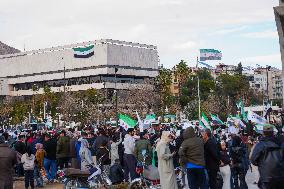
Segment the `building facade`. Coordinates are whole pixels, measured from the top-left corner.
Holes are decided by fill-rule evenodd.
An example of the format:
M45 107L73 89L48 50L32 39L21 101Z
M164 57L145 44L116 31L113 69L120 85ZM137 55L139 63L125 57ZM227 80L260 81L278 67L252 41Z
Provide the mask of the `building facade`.
M156 46L107 39L93 41L44 49L0 56L0 95L18 96L34 94L35 87L38 94L43 93L44 86L49 86L53 92L60 92L64 90L73 91L86 90L91 88L100 89L129 89L133 87L142 87L158 75L158 68L159 58ZM82 48L92 46L93 53L91 56L83 58L76 56L75 48Z
M281 55L282 66L282 70L281 79L283 84L284 82L284 2L283 0L279 0L279 6L275 7L274 8L275 19L278 32L279 38L280 49ZM283 89L282 91L282 96L284 97L283 93L284 93ZM283 107L284 105L284 98L282 98L283 100Z

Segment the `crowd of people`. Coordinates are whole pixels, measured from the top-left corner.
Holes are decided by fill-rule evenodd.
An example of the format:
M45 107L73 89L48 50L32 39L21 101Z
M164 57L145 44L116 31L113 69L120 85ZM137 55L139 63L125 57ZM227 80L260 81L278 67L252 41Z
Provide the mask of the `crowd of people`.
M247 189L246 175L249 170L259 172L259 180L255 181L259 188L266 189L280 189L284 183L284 168L283 137L281 133L275 134L272 125L264 126L262 135L245 128L236 132L232 132L227 128L210 128L200 129L197 125L184 128L178 125L168 126L157 124L143 131L138 128L129 128L126 132L122 127L102 126L94 128L90 126L81 130L73 129L59 129L22 132L17 131L11 132L0 130L0 189L12 189L15 175L20 177L24 176L25 188L42 187L46 184L57 182L57 171L70 167L90 172L90 167L95 167L99 164L108 173L113 185L131 181L139 177L136 168L142 161L146 167L156 168L159 175L160 184L162 189L178 189L175 168L180 167L185 170L188 189L217 189L222 188Z

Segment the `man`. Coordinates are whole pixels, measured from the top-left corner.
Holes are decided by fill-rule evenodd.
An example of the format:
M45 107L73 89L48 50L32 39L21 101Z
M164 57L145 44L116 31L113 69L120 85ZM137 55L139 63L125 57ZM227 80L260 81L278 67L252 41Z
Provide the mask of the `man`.
M46 155L44 159L44 167L46 172L47 178L50 181L48 182L53 182L53 181L55 178L57 169L56 158L56 151L57 143L55 139L51 138L52 137L48 134L45 135L45 140L43 145L46 152Z
M251 163L256 166L258 166L260 176L259 183L259 187L263 189L276 189L283 188L284 184L284 166L283 145L274 135L274 125L265 125L263 128L263 136L260 140L260 142L256 144L252 152L251 159Z
M16 163L17 163L16 152L10 149L6 143L5 145L5 140L3 136L0 136L0 177L0 188L3 189L13 189L13 168Z
M181 164L186 167L189 186L189 188L194 189L203 189L207 188L205 169L204 147L204 143L203 143L202 139L196 136L193 127L188 127L183 133L183 138L184 140L179 150L179 153Z
M210 129L206 129L201 132L204 143L204 147L205 157L206 168L208 172L209 180L209 185L210 189L215 189L217 188L216 183L217 185L216 179L217 181L217 174L219 170L220 157L217 145L215 141L212 137L212 134Z
M126 183L129 179L129 172L130 174L131 180L135 179L137 176L136 171L136 167L137 161L134 155L135 141L134 137L133 137L135 133L134 134L134 129L130 128L127 130L127 134L125 135L124 144L124 167L124 176Z
M25 137L23 135L19 135L21 136L18 136L18 140L16 142L13 147L14 147L15 151L17 152L17 156L19 160L17 161L19 162L16 167L16 170L17 174L19 177L24 176L24 171L23 166L20 162L20 159L23 154L26 153Z
M152 150L150 142L148 139L149 137L147 131L143 131L145 132L140 133L140 140L137 141L135 145L134 154L136 158L139 162L143 162L144 160L143 152L144 153L146 154L144 154L146 158L145 161L146 166L147 166L151 165L152 161Z
M58 164L61 170L64 168L68 168L68 164L70 155L70 139L67 135L66 137L66 132L63 130L62 130L59 137L57 144L57 151L56 156L58 160Z

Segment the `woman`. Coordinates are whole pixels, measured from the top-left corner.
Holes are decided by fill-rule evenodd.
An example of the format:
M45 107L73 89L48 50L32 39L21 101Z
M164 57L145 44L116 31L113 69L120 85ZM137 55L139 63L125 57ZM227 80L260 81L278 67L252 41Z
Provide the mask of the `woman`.
M89 171L91 167L89 166L95 166L92 158L90 150L88 148L89 144L88 146L88 141L86 139L82 139L81 142L81 146L79 152L80 157L81 161L81 171Z
M174 169L173 161L173 157L175 153L171 153L169 147L169 143L170 143L172 139L171 135L169 131L163 131L161 138L157 145L158 165L158 171L159 169L161 188L164 189L178 189L177 184L176 177Z
M224 182L223 187L223 188L227 188L229 189L230 187L230 158L228 154L228 152L226 147L226 143L225 141L221 141L221 146L220 157L221 161L220 168L220 172L222 176Z

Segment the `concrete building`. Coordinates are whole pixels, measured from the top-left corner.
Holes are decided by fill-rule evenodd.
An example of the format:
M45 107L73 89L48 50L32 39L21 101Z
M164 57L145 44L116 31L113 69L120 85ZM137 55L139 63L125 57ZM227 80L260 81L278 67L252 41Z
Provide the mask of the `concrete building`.
M143 87L148 81L154 79L158 74L158 68L159 58L156 46L106 39L69 45L31 51L0 56L0 95L20 96L25 95L30 95L34 94L34 86L38 89L37 93L42 93L44 86L50 86L51 90L57 92L62 91L67 88L68 91L73 91L86 90L91 88L100 89L106 88L107 89L128 89L134 87ZM93 54L87 58L80 58L76 57L74 48L85 47L92 46ZM115 87L115 71L117 68L116 77L117 84Z
M281 54L282 68L282 73L281 77L282 79L282 83L284 83L284 0L279 0L279 6L275 7L274 6L275 19L277 27L279 38L280 50ZM284 91L282 91L282 96L284 97L283 92L284 94ZM283 106L284 104L284 98L283 99Z
M266 68L256 68L253 73L246 73L245 75L248 77L250 85L251 88L263 93L264 94L269 96L269 99L282 99L282 92L283 88L281 74L282 76L282 71L278 69L274 68L270 68L269 70ZM268 89L267 87L268 84Z

